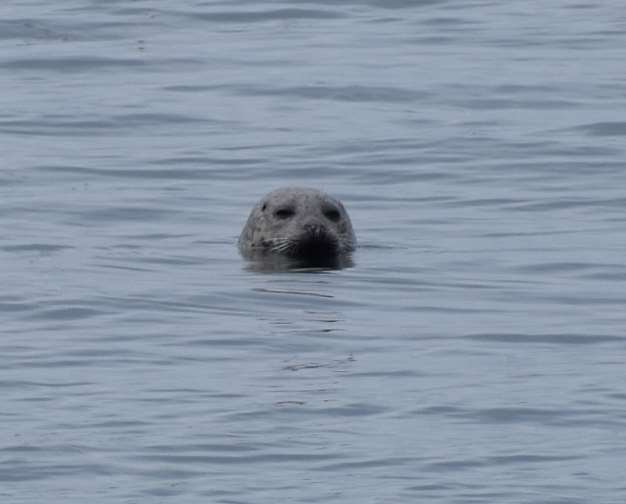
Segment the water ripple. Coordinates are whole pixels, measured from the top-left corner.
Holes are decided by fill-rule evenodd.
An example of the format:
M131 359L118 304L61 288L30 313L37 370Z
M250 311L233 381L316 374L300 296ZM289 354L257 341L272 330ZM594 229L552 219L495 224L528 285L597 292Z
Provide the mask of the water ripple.
M259 11L233 11L211 12L195 12L189 16L194 19L198 19L218 23L249 23L273 21L308 19L336 19L345 17L340 12L318 9L286 8L280 9L270 9Z
M222 88L230 92L235 92L244 96L279 96L310 99L352 102L371 102L404 103L423 100L428 97L428 93L414 90L391 87L355 85L349 86L329 86L313 85L297 87L272 88L266 88L258 86L229 85Z
M591 136L609 137L620 136L626 136L626 122L621 122L616 121L612 122L602 122L592 123L574 127L566 131L579 131Z
M621 342L626 342L626 337L603 334L536 334L511 333L485 333L481 334L471 334L464 337L466 338L481 341L490 341L510 344L511 343L523 344L534 343L554 345L591 345Z
M176 67L182 65L199 64L199 60L188 58L168 58L149 60L138 58L122 58L87 56L82 57L74 56L74 57L38 59L38 58L16 59L0 62L0 68L25 71L46 71L60 73L71 73L118 70L133 69L155 70L163 66Z

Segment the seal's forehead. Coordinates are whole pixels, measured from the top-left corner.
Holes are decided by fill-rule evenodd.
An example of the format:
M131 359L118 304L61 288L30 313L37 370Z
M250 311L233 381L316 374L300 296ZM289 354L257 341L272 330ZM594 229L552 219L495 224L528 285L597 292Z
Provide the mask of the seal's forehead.
M330 196L317 190L312 189L294 188L282 188L273 191L266 195L262 201L273 206L280 205L316 204L321 202L339 204L336 200Z

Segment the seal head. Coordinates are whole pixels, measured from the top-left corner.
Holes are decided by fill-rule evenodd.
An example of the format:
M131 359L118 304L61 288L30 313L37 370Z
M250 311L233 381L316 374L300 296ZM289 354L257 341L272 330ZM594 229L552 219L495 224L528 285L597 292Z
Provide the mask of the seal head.
M355 249L356 240L348 214L340 201L318 190L303 188L281 188L268 193L252 210L239 239L239 249L244 257L251 258L261 255L277 255L314 263L328 261L347 255Z

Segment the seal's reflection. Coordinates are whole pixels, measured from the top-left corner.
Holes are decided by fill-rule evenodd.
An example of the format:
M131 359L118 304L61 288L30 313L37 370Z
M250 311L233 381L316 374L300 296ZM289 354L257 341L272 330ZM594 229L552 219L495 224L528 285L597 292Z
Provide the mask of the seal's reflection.
M295 258L269 253L260 253L249 256L245 269L249 271L261 273L290 272L317 272L339 270L355 266L351 254L327 257Z

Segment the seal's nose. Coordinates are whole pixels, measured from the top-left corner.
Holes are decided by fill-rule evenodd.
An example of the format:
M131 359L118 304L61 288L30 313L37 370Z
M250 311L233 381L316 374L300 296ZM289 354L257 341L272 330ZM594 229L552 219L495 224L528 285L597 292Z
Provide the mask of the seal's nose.
M303 226L307 233L311 236L320 236L325 234L326 233L326 229L325 228L322 224L314 222L310 222L312 223L308 223Z

